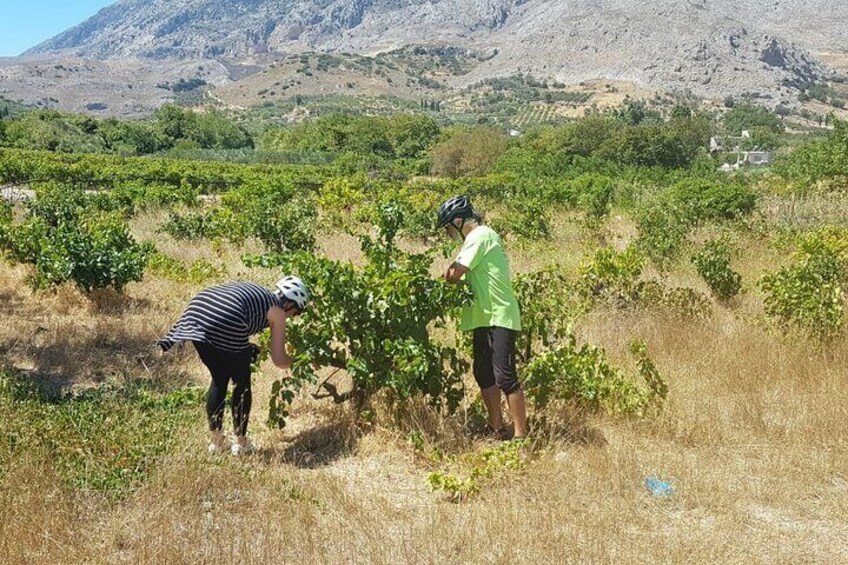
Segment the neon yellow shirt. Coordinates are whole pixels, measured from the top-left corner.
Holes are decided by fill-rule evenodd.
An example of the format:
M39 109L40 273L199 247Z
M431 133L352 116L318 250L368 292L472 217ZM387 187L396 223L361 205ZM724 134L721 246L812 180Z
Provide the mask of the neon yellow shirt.
M469 331L481 327L501 327L517 331L521 329L519 306L512 285L510 268L501 237L488 226L478 226L468 234L456 260L457 263L469 269L464 278L471 287L474 297L473 303L469 306L464 307L461 313L460 326L463 331Z

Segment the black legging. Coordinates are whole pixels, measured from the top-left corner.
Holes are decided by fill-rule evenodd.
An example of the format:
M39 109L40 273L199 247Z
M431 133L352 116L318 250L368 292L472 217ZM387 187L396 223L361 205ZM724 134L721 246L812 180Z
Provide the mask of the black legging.
M223 351L207 343L193 342L196 349L202 361L210 371L212 381L207 396L206 408L210 431L221 431L223 426L223 417L226 397L229 381L232 380L235 386L233 391L232 402L233 428L237 437L246 435L252 400L250 372L252 349L236 352Z

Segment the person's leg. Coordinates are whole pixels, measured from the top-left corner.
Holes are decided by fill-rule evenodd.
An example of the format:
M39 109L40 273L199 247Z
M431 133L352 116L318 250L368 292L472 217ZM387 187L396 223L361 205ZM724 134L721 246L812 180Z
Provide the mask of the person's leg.
M223 423L223 414L229 378L223 365L220 352L209 344L197 342L193 343L202 361L208 369L212 378L207 395L206 404L209 427L210 431L221 431Z
M252 403L251 378L250 367L252 354L252 350L234 354L231 358L230 371L234 385L232 404L233 427L237 440L245 443L238 438L246 438L248 424Z
M501 406L501 390L495 385L485 389L481 389L481 395L489 417L489 426L496 432L501 432L503 428L503 416Z
M500 431L503 426L503 420L501 408L500 391L496 384L492 360L491 328L476 328L473 334L473 369L475 378L481 390L481 395L489 417L489 424L493 430Z
M211 438L210 451L224 449L223 422L224 409L229 378L222 362L221 353L211 345L205 343L193 342L195 348L204 364L208 369L212 379L207 393L206 404L207 418Z
M506 396L510 415L514 426L514 438L518 439L526 437L527 433L525 396L517 377L515 345L517 332L503 328L494 328L492 332L493 365L495 380L499 389L503 391Z
M525 397L523 389L519 388L518 390L508 395L507 396L508 409L512 420L514 424L514 432L513 439L522 439L527 437L527 425Z

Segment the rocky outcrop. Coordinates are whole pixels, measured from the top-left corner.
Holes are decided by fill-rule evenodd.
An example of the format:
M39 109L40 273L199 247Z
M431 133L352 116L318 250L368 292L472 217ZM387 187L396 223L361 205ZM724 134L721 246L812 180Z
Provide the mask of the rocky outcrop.
M700 95L719 97L753 92L775 100L792 100L798 94L791 89L822 76L825 70L808 50L840 44L844 35L844 9L827 0L562 0L120 0L88 20L29 51L29 55L67 56L110 61L131 59L189 61L214 58L227 64L264 64L283 55L307 51L350 52L368 54L414 45L448 45L498 54L482 61L470 74L453 80L456 87L478 80L523 72L571 83L595 78L627 80L666 90L689 89Z

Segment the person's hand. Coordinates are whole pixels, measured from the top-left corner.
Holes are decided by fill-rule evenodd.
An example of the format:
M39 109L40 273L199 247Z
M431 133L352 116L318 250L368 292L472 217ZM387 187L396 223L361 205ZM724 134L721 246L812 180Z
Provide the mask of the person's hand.
M251 354L251 363L256 363L258 360L261 353L261 348L256 344L252 343L250 344Z

